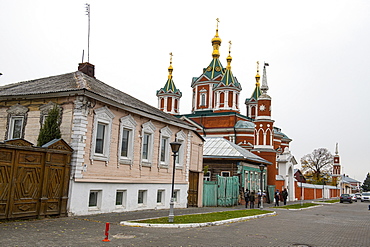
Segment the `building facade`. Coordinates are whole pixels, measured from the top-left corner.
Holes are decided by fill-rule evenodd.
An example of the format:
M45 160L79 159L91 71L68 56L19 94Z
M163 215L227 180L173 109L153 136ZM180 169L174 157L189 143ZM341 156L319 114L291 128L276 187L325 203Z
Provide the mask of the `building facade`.
M197 128L198 133L204 137L222 137L262 158L272 164L267 166L267 175L266 179L267 189L271 197L275 189L288 188L293 196L294 194L294 170L295 160L289 150L289 145L292 140L283 133L280 128L275 126L275 122L272 117L272 99L268 94L268 88L266 72L267 63L263 63L263 73L262 84L260 83L259 64L257 61L257 71L255 88L250 98L245 99L245 107L239 107L240 95L242 88L241 84L234 75L232 70L231 41L229 43L229 52L226 58L227 67L223 67L220 57L220 53L219 49L222 43L217 25L216 34L211 40L212 46L212 59L208 66L204 68L200 76L193 77L191 84L192 92L192 111L188 114L177 114L178 117L187 121ZM241 184L246 184L246 181L241 181ZM246 109L245 114L240 111ZM285 149L290 154L284 153ZM163 110L162 106L158 107Z
M50 109L56 106L60 109L60 119L59 123L62 137L74 150L72 157L68 204L68 215L81 215L132 210L169 208L173 166L173 161L170 143L174 141L182 143L175 164L175 207L202 206L202 183L203 179L202 166L203 140L191 125L181 120L142 102L94 78L94 65L87 63L81 63L77 72L6 85L0 88L0 133L5 133L0 137L0 141L18 138L23 138L35 144L40 128ZM188 192L189 186L193 187L191 196Z

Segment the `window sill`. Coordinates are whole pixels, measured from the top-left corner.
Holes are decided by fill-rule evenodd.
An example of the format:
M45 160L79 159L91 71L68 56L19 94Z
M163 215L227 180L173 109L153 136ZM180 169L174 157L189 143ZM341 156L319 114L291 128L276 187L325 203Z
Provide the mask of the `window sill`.
M104 161L108 161L108 157L107 156L94 154L92 158L93 160Z
M89 206L88 211L100 211L100 208L96 207L90 207Z
M131 165L132 164L132 160L131 159L127 159L121 158L119 161L120 165L121 164Z
M143 161L142 160L141 165L147 167L151 167L152 166L151 162L147 161Z

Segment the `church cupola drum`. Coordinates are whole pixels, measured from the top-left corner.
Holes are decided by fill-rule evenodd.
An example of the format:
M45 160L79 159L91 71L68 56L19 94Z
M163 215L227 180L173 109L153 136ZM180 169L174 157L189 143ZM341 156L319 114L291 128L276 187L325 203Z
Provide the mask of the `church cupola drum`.
M215 112L226 111L232 111L239 112L238 102L239 94L242 89L240 83L238 82L236 77L234 77L231 68L231 63L232 59L231 54L231 41L229 41L229 54L227 58L227 66L224 74L220 82L216 85L214 89L215 99L215 105L214 110Z
M157 91L156 96L157 94L158 100L158 107L161 111L174 115L178 115L179 113L179 109L180 99L182 96L181 90L177 89L174 83L172 74L173 70L172 63L172 58L173 54L171 52L170 54L170 65L168 69L168 73L169 72L167 81L164 87Z
M217 24L216 33L211 41L213 49L212 55L212 59L210 63L207 67L203 69L203 73L198 77L193 77L191 86L193 90L192 108L192 112L201 111L212 111L216 107L216 103L215 98L214 89L221 81L225 72L225 69L222 65L219 59L220 55L219 49L221 45L222 41L218 33L218 25L219 21L217 18Z

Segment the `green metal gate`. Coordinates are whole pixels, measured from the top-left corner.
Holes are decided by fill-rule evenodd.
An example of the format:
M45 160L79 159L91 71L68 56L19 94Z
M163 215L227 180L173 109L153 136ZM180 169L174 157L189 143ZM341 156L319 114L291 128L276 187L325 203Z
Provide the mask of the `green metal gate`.
M235 176L233 177L229 177L217 176L217 181L204 181L203 192L203 206L233 206L238 204L239 186L239 177Z

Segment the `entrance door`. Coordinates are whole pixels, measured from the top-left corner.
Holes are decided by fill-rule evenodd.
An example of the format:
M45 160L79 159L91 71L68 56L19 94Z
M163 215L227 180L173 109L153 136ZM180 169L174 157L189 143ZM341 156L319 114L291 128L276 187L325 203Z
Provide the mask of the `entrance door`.
M14 169L14 181L11 192L9 218L14 218L32 216L37 215L39 211L41 194L42 186L41 188L42 183L44 166L43 165L43 153L38 152L26 151L16 151L16 157Z
M188 206L195 207L199 206L198 205L198 191L199 177L199 173L190 171L189 174L189 181L188 200Z

